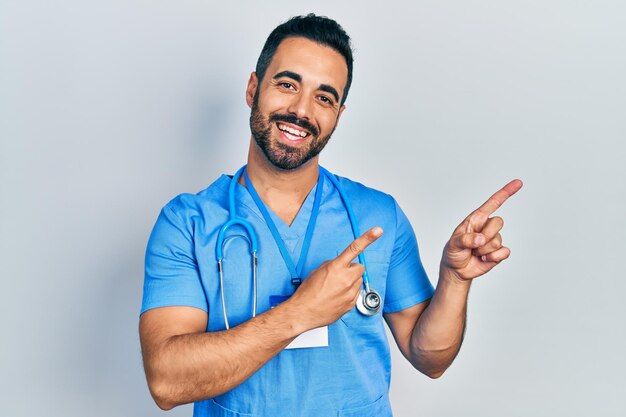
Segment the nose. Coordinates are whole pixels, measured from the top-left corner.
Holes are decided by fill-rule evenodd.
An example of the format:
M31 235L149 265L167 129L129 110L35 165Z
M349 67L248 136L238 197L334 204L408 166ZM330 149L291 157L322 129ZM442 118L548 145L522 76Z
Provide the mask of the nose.
M294 95L292 100L288 108L288 112L294 115L300 119L304 119L309 120L311 116L312 108L312 100L308 95L303 92L299 92L301 93Z

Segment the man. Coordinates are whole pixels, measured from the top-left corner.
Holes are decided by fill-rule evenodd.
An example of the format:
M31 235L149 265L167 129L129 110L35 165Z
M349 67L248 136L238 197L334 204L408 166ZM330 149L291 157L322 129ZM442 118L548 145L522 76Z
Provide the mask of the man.
M402 353L416 369L435 379L452 363L461 345L465 323L466 303L471 280L485 273L510 255L501 243L502 218L490 216L496 208L521 187L521 180L512 181L466 218L454 232L444 250L437 289L433 289L421 265L415 236L408 221L392 197L348 180L325 174L318 166L319 154L335 129L343 111L352 76L352 54L349 37L337 23L327 18L310 15L292 19L277 27L268 38L246 90L252 136L244 175L224 176L198 195L181 195L164 207L151 236L146 255L146 275L140 330L145 369L150 390L159 407L165 409L195 401L194 416L328 416L332 415L391 416L389 400L390 356L383 324L384 317ZM383 312L359 313L354 304L362 304L365 267L354 260L362 253L367 261L368 286L378 291ZM258 241L258 287L251 277L255 273L249 249ZM348 211L354 211L357 229L368 231L355 237ZM246 223L223 231L223 225L232 218Z

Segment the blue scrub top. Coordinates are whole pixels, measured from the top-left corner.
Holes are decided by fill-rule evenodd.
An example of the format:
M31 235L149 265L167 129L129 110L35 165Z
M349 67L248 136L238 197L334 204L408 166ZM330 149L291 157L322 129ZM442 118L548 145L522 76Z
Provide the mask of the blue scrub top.
M371 317L363 316L354 308L328 327L328 347L283 350L237 388L217 397L195 403L193 416L348 416L371 417L392 416L388 396L391 368L389 348L381 313ZM220 228L228 219L228 191L232 178L223 174L216 182L196 195L184 194L175 198L162 209L153 230L147 247L142 312L153 308L169 306L191 306L209 312L207 331L224 330L215 247ZM383 313L399 311L429 299L435 292L421 264L416 238L409 221L391 196L346 179L338 177L353 207L361 233L375 226L381 226L386 233L364 251L371 285L383 298ZM246 188L237 183L235 196L237 216L251 223L258 237L258 315L270 308L269 296L293 294L291 277L268 227ZM334 258L354 240L348 216L339 194L330 181L324 181L319 215L303 271L304 278L323 262ZM233 227L227 235L224 247L224 287L229 324L233 327L251 318L252 308L252 273L249 246L243 231ZM312 209L315 192L314 187L290 227L268 209L296 265Z

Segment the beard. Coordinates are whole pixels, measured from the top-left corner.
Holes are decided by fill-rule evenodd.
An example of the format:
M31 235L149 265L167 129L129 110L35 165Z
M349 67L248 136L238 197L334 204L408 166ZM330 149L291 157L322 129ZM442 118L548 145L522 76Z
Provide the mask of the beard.
M334 129L326 136L320 136L318 129L306 120L297 118L296 116L289 114L279 114L275 113L265 118L258 108L258 91L252 106L250 120L250 128L253 137L269 162L276 167L282 170L292 170L301 166L319 154L329 141ZM300 146L291 146L272 138L272 123L279 121L290 123L302 127L308 130L311 137L308 142Z

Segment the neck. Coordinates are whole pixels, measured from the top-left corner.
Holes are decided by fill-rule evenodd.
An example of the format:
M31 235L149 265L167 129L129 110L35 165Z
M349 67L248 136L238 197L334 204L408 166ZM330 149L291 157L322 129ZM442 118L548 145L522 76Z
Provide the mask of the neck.
M286 224L291 225L306 198L317 182L319 173L317 156L301 166L293 170L282 170L271 164L253 139L251 139L248 157L247 171L251 182L264 203L274 211Z

